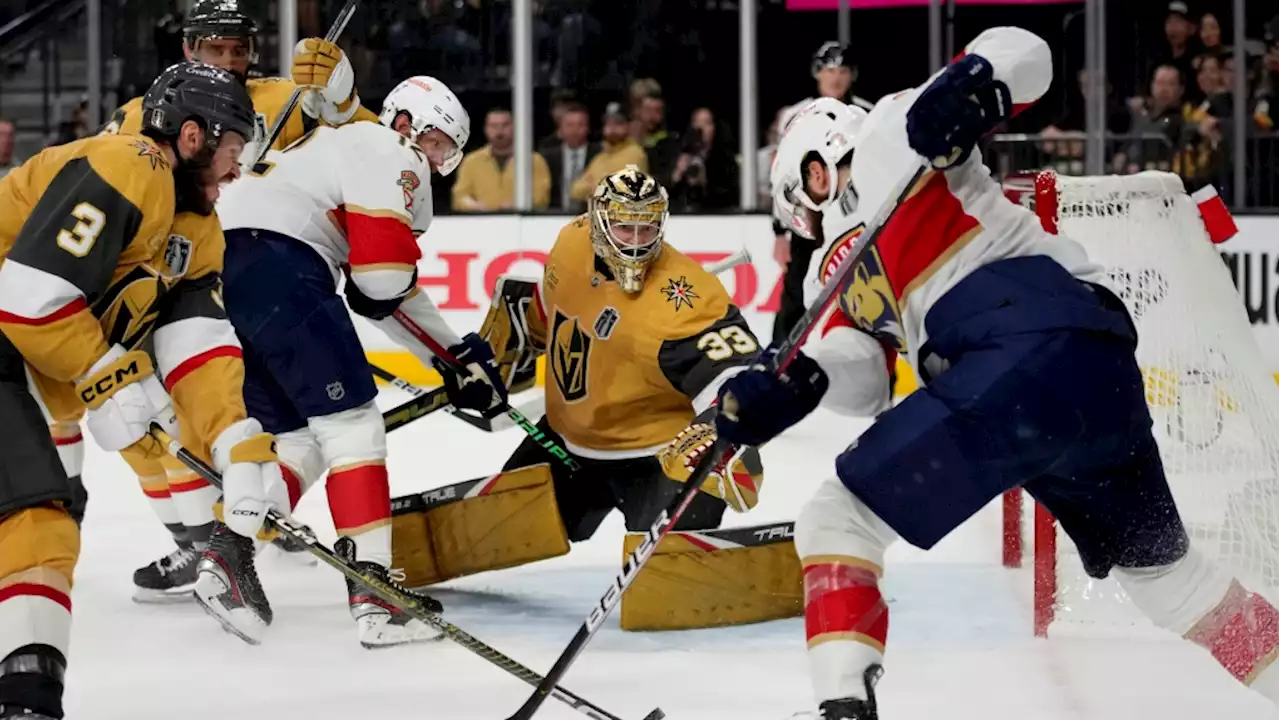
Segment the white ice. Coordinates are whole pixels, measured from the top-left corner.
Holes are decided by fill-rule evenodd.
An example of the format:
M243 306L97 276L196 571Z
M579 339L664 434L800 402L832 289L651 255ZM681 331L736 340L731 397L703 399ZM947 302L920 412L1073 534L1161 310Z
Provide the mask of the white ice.
M264 644L254 648L223 632L193 604L146 606L131 602L131 571L172 548L123 461L97 450L89 440L85 469L90 500L73 599L74 625L68 676L68 720L450 720L507 718L527 696L530 687L449 642L371 651L358 646L341 576L325 566L300 567L268 550L259 568L276 615ZM1235 684L1208 655L1175 638L1037 639L1032 636L1030 570L1006 570L999 565L999 515L993 505L927 553L901 546L891 551L883 588L892 608L886 674L879 688L883 720L1128 720L1275 719L1277 708ZM658 705L674 720L781 720L811 706L801 619L726 629L659 633L623 633L614 613L567 676L564 686L627 719L638 720ZM555 561L455 581L435 590L452 622L536 670L545 672L619 567L622 526L615 515L592 540ZM393 495L405 494L493 473L523 436L517 429L487 435L441 413L395 431L389 438ZM862 428L857 424L821 412L763 450L768 479L757 510L726 519L737 526L793 518L815 484L832 470L831 460ZM328 542L334 538L322 488L314 488L297 513ZM546 719L583 717L551 700L537 716ZM406 397L389 390L380 401L388 405Z

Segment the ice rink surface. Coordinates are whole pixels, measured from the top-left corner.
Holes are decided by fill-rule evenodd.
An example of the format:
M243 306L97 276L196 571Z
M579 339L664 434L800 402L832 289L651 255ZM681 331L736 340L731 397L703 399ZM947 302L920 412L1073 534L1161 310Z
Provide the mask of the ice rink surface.
M67 718L76 720L502 720L518 707L532 688L449 642L370 651L358 646L342 577L327 566L303 567L269 549L258 566L276 616L264 644L255 648L224 632L193 603L142 606L131 601L131 571L172 549L124 461L99 451L89 439L84 473L90 499L73 599L74 623L68 674ZM1036 639L1031 635L1031 570L1008 571L999 565L999 513L992 505L928 554L900 545L891 551L883 586L891 612L886 673L879 689L882 720L1260 720L1277 718L1276 707L1233 682L1207 654L1175 638ZM563 682L566 687L628 720L638 720L657 705L673 720L782 720L811 707L801 619L736 628L662 633L622 633L615 611ZM577 545L568 556L530 566L466 578L435 589L450 621L541 673L547 670L619 567L622 525L615 514L589 543ZM439 412L389 435L392 495L406 494L493 473L524 436L516 429L487 435ZM763 450L767 478L759 506L747 516L726 515L727 526L792 519L817 482L831 472L831 459L863 426L820 412ZM322 488L313 488L297 512L330 544L334 536ZM537 718L583 718L550 699ZM387 407L408 397L388 390L379 401Z

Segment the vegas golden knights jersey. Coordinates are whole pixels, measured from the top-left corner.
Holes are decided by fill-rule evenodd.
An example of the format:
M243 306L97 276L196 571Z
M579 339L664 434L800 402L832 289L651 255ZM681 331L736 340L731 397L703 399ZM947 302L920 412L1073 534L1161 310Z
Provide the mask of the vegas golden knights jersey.
M759 348L755 338L719 280L683 253L667 245L649 269L642 292L625 294L593 252L589 221L582 216L563 228L546 262L541 291L541 306L545 314L547 364L546 413L551 428L561 434L574 452L587 457L634 457L658 451L689 423L714 400L715 381L726 371L751 362Z
M296 85L286 78L273 77L249 79L246 84L256 115L256 132L265 137L283 109ZM142 97L136 97L115 110L101 133L136 135L141 131ZM303 112L300 102L285 124L271 149L282 149L291 144L322 123ZM360 107L351 121L377 121L377 116L366 108Z
M112 344L135 350L152 338L158 372L195 435L206 445L228 424L245 416L241 394L243 371L239 345L222 307L220 292L223 240L216 217L183 213L176 216L172 173L162 150L145 137L95 136L44 151L0 181L0 328L25 359L40 400L53 421L75 420L83 410L73 385Z

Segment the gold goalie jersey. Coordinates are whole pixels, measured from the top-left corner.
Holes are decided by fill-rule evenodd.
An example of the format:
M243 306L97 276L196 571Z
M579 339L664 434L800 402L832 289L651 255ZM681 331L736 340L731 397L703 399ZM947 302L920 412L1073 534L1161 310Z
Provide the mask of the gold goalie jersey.
M249 79L246 84L256 115L255 136L264 139L286 104L292 92L297 86L289 79L278 77ZM102 129L102 134L116 134L137 135L141 129L141 117L142 97L136 97L115 110L106 126ZM322 122L306 114L300 102L288 119L271 149L283 149L302 137ZM377 121L377 116L366 108L360 106L351 121ZM244 153L245 158L253 157L253 149L247 147Z
M547 363L546 414L551 428L561 434L574 454L605 459L651 455L665 446L701 412L713 403L718 380L727 371L749 363L758 351L757 342L719 280L687 256L667 245L647 273L642 291L631 295L622 291L593 251L589 221L584 215L563 228L547 260L541 287L540 314L529 324L532 344L545 348Z
M152 338L158 373L202 444L208 444L224 427L245 416L241 394L243 371L240 348L219 296L223 240L216 218L183 213L175 220L173 174L162 150L146 138L122 135L99 135L45 150L0 181L0 328L26 360L39 396L53 421L76 419L84 408L74 392L75 383L112 344L133 350Z

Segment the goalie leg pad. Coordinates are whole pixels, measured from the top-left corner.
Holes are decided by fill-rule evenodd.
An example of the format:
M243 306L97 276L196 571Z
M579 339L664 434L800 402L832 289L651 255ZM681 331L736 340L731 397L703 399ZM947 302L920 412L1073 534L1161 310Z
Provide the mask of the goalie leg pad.
M803 603L801 567L792 540L794 526L793 522L753 527L703 531L673 531L663 538L621 599L621 627L628 631L673 630L740 625L802 615ZM648 539L647 533L629 533L624 537L623 562Z
M556 501L550 465L542 463L393 500L393 566L404 570L407 586L418 587L474 573L511 567L565 554L569 551L569 543Z

